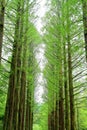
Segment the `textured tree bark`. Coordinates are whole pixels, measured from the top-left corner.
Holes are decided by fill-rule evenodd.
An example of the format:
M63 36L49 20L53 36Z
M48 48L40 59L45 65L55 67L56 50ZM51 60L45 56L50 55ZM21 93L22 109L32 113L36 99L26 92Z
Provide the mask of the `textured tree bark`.
M54 106L52 109L51 107L53 106L50 105L50 101L48 104L49 104L48 109L48 130L54 130L54 113L53 115L54 111ZM54 101L52 99L52 105ZM49 97L49 99L50 99L50 98Z
M0 64L1 62L2 49L3 35L4 24L4 20L5 6L5 0L0 0Z
M57 99L57 95L53 90L51 97L48 99L51 99L52 103L52 106L51 106L49 101L48 105L49 103L48 110L49 108L48 118L48 130L58 130L57 127L58 121L57 123L58 120L57 115L58 109L57 111L58 104L56 103ZM55 78L55 75L53 71L53 78ZM55 85L54 88L56 86L56 82L55 81ZM51 67L54 68L54 66ZM55 71L55 70L54 69L54 71Z
M57 122L56 111L56 107L55 100L53 100L53 110L52 110L48 119L50 120L48 120L49 122L49 126L50 124L49 129L52 130L56 130L56 122L57 124L56 120ZM55 99L55 93L53 93L54 98L52 99Z
M17 77L15 90L14 99L14 107L13 120L13 124L14 130L18 130L18 125L19 127L18 123L18 119L19 107L20 95L20 91L21 81L20 83L21 79L21 58L20 53L21 55L22 45L21 47L20 43L19 41L18 50L17 63L17 72L16 79ZM22 33L22 32L21 31L21 33Z
M72 64L71 53L71 49L70 36L70 24L69 11L70 9L68 4L67 5L67 36L68 50L68 73L69 87L69 92L70 106L70 130L75 130L76 129L75 120L75 111L74 100L74 96L73 83L72 70ZM66 1L68 2L68 0Z
M49 114L48 119L48 130L55 130L54 127L54 111L53 111Z
M21 80L21 84L20 97L19 110L19 115L18 126L18 130L24 130L25 116L25 99L26 85L26 73L22 71Z
M27 91L27 98L26 111L26 119L25 126L25 130L32 130L33 129L32 125L33 127L33 112L31 108L31 95L29 89Z
M56 102L56 110L55 114L56 112L55 119L56 119L55 122L56 120L55 125L55 130L59 130L59 104L58 106L59 102L57 98L55 99L57 99ZM56 97L57 97L57 96L56 95Z
M86 57L86 63L87 61L87 0L82 0L83 12L83 21L84 29L84 33L85 45Z
M61 87L59 91L59 130L64 130L64 102L63 99L64 101L63 96L63 87Z
M17 122L16 118L18 110L17 107L18 109L18 103L15 101L18 101L18 91L16 91L16 89L18 86L17 87L19 80L19 71L17 67L19 66L18 56L20 55L18 55L19 51L19 36L20 22L20 18L18 13L17 15L17 19L15 29L14 43L13 48L12 60L11 65L11 70L9 80L9 85L7 99L5 114L5 118L3 128L3 130L14 130L18 129L16 127L17 123L16 125ZM20 10L20 1L18 5L18 10Z
M69 119L69 98L68 94L69 96L68 90L68 86L67 79L68 81L68 76L67 72L68 72L67 68L66 55L66 45L64 43L64 83L65 97L65 128L66 130L70 130Z
M31 112L31 97L29 88L27 88L26 83L27 83L27 79L26 76L27 78L26 72L27 74L27 68L29 67L27 61L30 59L28 59L29 57L27 55L27 51L29 51L28 48L29 44L27 38L28 40L27 33L24 37L24 41L22 49L23 51L23 57L22 61L23 59L22 66L21 81L21 86L20 97L19 112L19 129L17 130L32 130L33 122L32 113L34 112ZM25 25L23 30L25 30L25 34L27 32L29 19L28 20L29 13L28 15L29 7L29 1L27 0L26 3L26 18L25 16L26 25ZM27 90L27 102L26 99L26 88ZM24 7L21 9L24 10ZM25 107L26 104L26 109ZM29 85L28 87L30 87ZM24 1L23 2L24 4Z
M48 130L52 130L51 127L51 114L49 114L48 117Z
M70 103L70 120L71 126L71 130L75 130L75 113L74 100L74 95L73 86L73 82L72 78L73 80L72 75L72 68L71 55L71 47L70 42L70 38L68 35L68 42L67 40L68 44L68 69L69 83L69 89Z
M9 86L7 98L6 108L5 117L4 123L3 130L13 130L12 127L13 118L14 104L14 97L16 82L16 69L17 59L16 61L17 57L17 54L16 56L17 52L17 49L15 45L14 46L13 50L14 52L12 57L11 68L11 73L9 79Z
M51 113L51 130L55 130L54 127L54 109Z
M22 46L23 55L23 59L21 60L23 60L22 65L21 78L21 84L20 88L21 86L20 91L20 97L19 108L19 112L18 125L18 130L24 130L25 122L25 104L26 90L26 83L27 81L26 76L27 62L26 63L27 57L27 37L25 37L25 41Z
M60 45L59 49L60 47L60 55L59 59L60 63L59 68L59 130L64 130L64 101L63 92L64 94L63 87L63 76L62 72L63 74L62 69L63 69L62 60L62 45Z
M22 57L21 57L23 49L22 50L24 42L23 39L23 27L24 27L23 23L23 19L24 15L23 17L24 5L24 0L20 0L18 4L19 4L18 12L19 22L19 32L18 45L18 49L17 64L17 81L15 91L15 95L14 110L14 121L13 119L14 126L14 130L18 130L22 129L20 130L24 129L23 120L24 122L23 114L25 106L25 95L26 79L26 75L24 70L21 70L23 65L24 65L24 57L22 60ZM20 117L23 119L20 119L18 118ZM20 124L19 125L19 120L20 120ZM23 60L23 64L22 62ZM21 111L21 115L20 113Z
M54 106L53 118L54 116L54 130L57 130L56 123L57 125L57 121L56 110Z
M27 99L26 111L26 115L25 126L25 130L29 130L29 110L30 108L28 100L30 99Z

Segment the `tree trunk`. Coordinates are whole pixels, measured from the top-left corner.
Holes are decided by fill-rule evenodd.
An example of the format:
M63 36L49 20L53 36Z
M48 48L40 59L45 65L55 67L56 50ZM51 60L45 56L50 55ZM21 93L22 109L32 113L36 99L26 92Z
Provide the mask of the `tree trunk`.
M68 44L68 69L69 83L69 89L70 103L70 120L71 126L71 130L75 130L75 113L74 100L74 95L73 86L72 73L72 68L71 55L71 47L70 42L70 38L68 35L68 42L67 40Z
M3 35L4 24L4 20L5 6L5 0L0 0L0 64L1 62L2 49Z
M20 35L19 37L20 32L19 34L20 26L20 17L19 13L20 7L20 1L18 4L18 11L16 24L15 29L14 43L13 48L13 52L11 66L11 70L9 80L9 85L7 99L5 114L5 118L3 128L3 130L14 130L18 129L16 127L17 120L15 119L17 119L16 115L17 117L18 107L18 102L16 105L16 101L18 101L18 90L17 92L18 88L16 87L19 87L19 80L20 76L19 71L20 61L18 60L20 51L19 39Z
M59 130L59 102L57 98L56 102L56 106L55 119L55 130ZM56 95L56 97L57 97L57 96Z
M62 86L59 91L59 130L64 130L64 102L63 99L64 101L63 96L63 86ZM62 82L62 81L61 80L61 82Z
M51 130L51 117L49 113L48 118L48 130Z
M21 117L23 114L24 109L23 109L25 106L26 105L22 103L24 103L23 101L25 101L25 92L24 88L26 87L26 75L24 69L22 72L21 68L22 70L22 63L23 65L25 64L21 62L23 61L24 63L24 58L22 59L21 55L22 57L23 45L24 44L23 41L24 43L23 38L23 27L24 27L23 23L23 19L24 15L23 16L24 6L24 0L20 0L22 1L19 1L19 8L18 13L19 11L18 15L19 19L19 25L20 29L19 32L18 45L18 49L17 64L17 81L15 91L15 95L14 110L14 122L13 120L14 124L14 130L20 130L19 128L21 127L21 130L24 128L23 126L22 128L23 124L23 122L22 124L20 120L20 126L19 123L19 113L21 112ZM22 110L22 112L20 109L20 102L21 102ZM22 100L22 102L21 101Z
M74 96L73 83L72 70L72 64L71 53L71 49L70 36L70 23L69 12L70 8L69 10L69 6L67 3L67 36L68 50L68 73L69 87L69 92L70 106L70 130L75 130L76 129L75 122L75 111L74 100ZM67 1L68 3L68 0Z
M20 97L19 110L19 119L18 126L18 130L24 130L25 116L25 99L26 85L26 75L25 71L22 71L21 80L21 84Z
M59 130L64 130L64 101L63 92L64 94L63 89L63 76L62 72L63 74L62 69L62 55L61 57L62 53L62 49L61 46L63 45L60 45L59 49L60 47L60 53L59 62L60 60L59 69Z
M64 43L64 83L65 97L65 128L66 130L70 130L69 125L69 97L68 94L69 96L68 90L68 86L67 79L68 81L67 72L68 71L67 68L66 55L66 45Z
M14 45L13 50L14 52L13 53L11 65L11 71L9 79L9 85L7 99L6 107L5 118L4 123L3 130L14 130L12 128L13 118L14 104L14 97L16 82L16 75L17 61L17 47L18 46Z
M24 130L25 120L25 104L26 90L26 84L27 80L26 77L27 63L27 37L25 37L25 38L22 49L23 51L23 57L22 61L23 59L22 66L21 79L21 84L20 93L20 97L19 110L19 118L18 121L19 119L18 126L18 130Z
M82 0L83 12L83 21L84 29L84 33L85 45L86 57L86 62L87 60L87 0Z
M31 108L31 94L29 88L27 91L27 98L26 111L26 117L25 130L32 130L33 128L32 129L33 123L33 112Z

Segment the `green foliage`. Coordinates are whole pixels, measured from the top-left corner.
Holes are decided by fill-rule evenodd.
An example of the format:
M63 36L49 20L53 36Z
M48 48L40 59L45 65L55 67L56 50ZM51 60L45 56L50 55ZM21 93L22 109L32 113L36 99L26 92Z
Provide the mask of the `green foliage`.
M47 130L48 128L48 104L44 103L40 105L38 104L36 104L34 108L34 126L33 124L34 129L37 128L39 129L37 130Z
M87 112L86 108L84 109L85 108L81 108L79 111L79 124L80 130L86 130L87 128Z
M37 124L34 124L33 126L33 130L42 130L41 126Z
M8 73L9 67L8 63L4 62L3 64L4 65L0 67L0 119L1 117L1 119L0 120L3 120L3 118L2 119L1 116L2 118L4 115L5 107L7 95L8 83L9 71Z
M64 51L63 49L65 45L66 53L66 66L68 66L68 47L67 42L68 36L70 37L71 51L72 73L74 90L75 104L76 102L79 110L79 122L78 120L80 130L87 130L87 110L79 107L83 105L82 101L86 101L81 99L87 94L86 79L87 73L87 69L85 61L85 55L83 33L84 31L82 19L82 8L81 1L75 0L68 0L67 2L62 0L51 0L48 2L47 9L48 7L47 12L44 18L43 17L44 25L44 26L42 30L44 32L42 38L41 36L37 30L34 23L35 17L34 12L35 14L35 6L36 0L25 1L24 11L22 15L23 29L22 34L19 34L22 36L22 40L20 39L18 40L23 42L23 47L26 42L24 41L27 41L27 47L25 48L27 55L26 54L27 60L26 65L28 66L24 68L21 67L16 69L18 69L26 71L27 75L26 74L27 82L27 90L29 90L30 97L31 95L31 100L27 99L31 103L31 107L33 111L34 115L34 119L33 130L47 130L48 128L48 115L55 109L56 103L59 99L59 91L60 85L59 83L61 78L60 73L61 68L62 66L62 70L63 86L64 84ZM0 130L2 129L2 126L5 108L7 91L8 87L9 79L9 75L11 72L9 70L11 64L7 61L11 62L11 59L13 51L12 49L14 43L15 37L15 32L17 16L17 12L18 0L8 0L5 10L5 21L4 30L3 51L3 55L7 60L2 60L2 65L0 68ZM34 104L34 92L37 81L36 80L35 82L37 73L40 72L40 67L39 69L38 64L35 58L35 50L38 45L38 44L42 43L43 41L46 47L45 50L45 56L47 59L47 63L43 72L44 75L46 79L46 90L47 88L46 98L45 102L41 104ZM21 58L23 62L23 60L24 56L22 51ZM69 7L69 11L67 15L67 7ZM68 76L68 68L67 71L67 78ZM23 2L20 4L24 4ZM67 81L68 82L69 78ZM64 90L64 85L63 88Z

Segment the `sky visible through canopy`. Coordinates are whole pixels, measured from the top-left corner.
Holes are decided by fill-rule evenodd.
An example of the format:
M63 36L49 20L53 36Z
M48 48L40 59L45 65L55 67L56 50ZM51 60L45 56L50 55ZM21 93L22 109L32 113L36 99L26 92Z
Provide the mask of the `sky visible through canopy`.
M45 88L46 81L43 75L43 70L45 66L46 62L46 59L44 55L45 46L44 43L41 43L38 47L37 45L37 50L38 50L35 55L36 55L37 63L38 61L41 72L37 74L36 78L37 82L37 84L35 90L35 101L38 103L43 103L43 96ZM41 30L43 26L43 24L42 19L45 14L46 10L45 4L46 2L46 0L38 0L39 5L38 14L37 12L38 18L36 23L36 27L39 32L42 33Z

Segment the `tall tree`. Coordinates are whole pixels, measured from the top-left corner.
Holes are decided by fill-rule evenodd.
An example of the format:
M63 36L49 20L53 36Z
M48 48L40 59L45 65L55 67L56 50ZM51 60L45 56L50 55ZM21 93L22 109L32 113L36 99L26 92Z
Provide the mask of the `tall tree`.
M86 62L87 60L87 0L82 0L83 13L83 21L84 29L84 33L85 45L86 57Z
M65 128L68 130L69 130L69 97L68 94L69 96L68 89L68 80L67 82L68 77L67 70L67 66L66 53L66 44L64 42L64 84L65 98Z
M71 54L71 49L70 36L70 23L69 10L69 6L68 2L70 1L67 1L67 36L68 50L68 74L69 78L68 76L69 82L69 89L70 103L70 128L71 130L75 130L75 112L74 99L74 95L73 84L72 71L72 61L71 57L72 59Z
M2 49L3 35L4 24L4 20L5 8L5 0L0 0L0 64L1 62Z
M18 108L18 102L19 102L18 98L19 94L18 96L19 90L20 72L19 68L20 66L20 58L19 60L17 59L21 57L19 56L21 52L20 53L21 49L20 36L20 18L21 18L20 16L21 12L20 14L21 8L21 1L18 1L17 6L16 22L15 30L14 43L13 48L13 52L11 64L11 70L9 80L9 86L7 98L6 111L5 115L5 119L4 123L5 123L3 127L4 130L6 129L9 130L13 129L17 129L17 124ZM17 100L17 105L16 103Z

